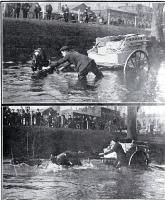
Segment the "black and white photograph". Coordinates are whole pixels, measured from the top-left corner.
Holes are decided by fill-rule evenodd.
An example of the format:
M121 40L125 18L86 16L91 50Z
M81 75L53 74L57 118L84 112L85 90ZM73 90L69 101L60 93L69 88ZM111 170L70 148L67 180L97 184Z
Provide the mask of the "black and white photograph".
M42 199L46 200L55 199L66 200L75 199L164 199L164 175L165 167L164 163L165 159L165 106L28 106L3 106L3 199L28 199L37 200Z
M78 200L133 199L165 199L165 1L102 1L98 0L72 1L23 1L19 0L11 1L3 0L0 5L1 23L1 113L1 199L6 200Z
M165 102L165 86L164 82L165 70L165 48L163 31L165 22L164 3L140 2L53 2L3 3L3 65L3 103L34 103L41 102L45 103L66 102Z

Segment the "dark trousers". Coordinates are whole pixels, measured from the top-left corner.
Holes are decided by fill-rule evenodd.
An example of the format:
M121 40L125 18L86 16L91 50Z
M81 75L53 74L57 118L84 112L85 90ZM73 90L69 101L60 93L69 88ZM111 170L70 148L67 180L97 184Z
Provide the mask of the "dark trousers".
M21 12L16 10L14 14L15 19L16 18L19 18L20 13Z
M64 18L65 22L68 22L69 18L69 13L64 13Z
M78 73L78 77L80 80L85 79L88 73L91 72L97 77L95 78L99 78L98 79L103 77L103 75L101 71L102 70L99 70L94 60L90 60L92 61L88 64L88 66L84 68L84 69L79 71Z
M50 20L51 18L51 12L47 12L47 19Z
M39 15L40 13L39 12L35 12L35 18L38 19L39 19Z
M28 12L23 10L23 18L27 18L28 14Z

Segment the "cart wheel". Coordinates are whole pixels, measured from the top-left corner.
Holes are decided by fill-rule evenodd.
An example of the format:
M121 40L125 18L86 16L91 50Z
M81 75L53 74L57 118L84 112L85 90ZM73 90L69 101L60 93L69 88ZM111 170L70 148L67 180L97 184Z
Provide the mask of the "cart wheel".
M143 151L138 151L134 153L133 153L129 160L129 165L135 164L138 165L136 164L141 165L145 166L143 165L147 166L149 161L148 160L147 154Z
M132 52L128 57L125 63L124 68L124 74L128 72L128 71L135 72L135 73L141 71L143 71L148 72L149 70L149 60L147 54L142 50L136 50Z

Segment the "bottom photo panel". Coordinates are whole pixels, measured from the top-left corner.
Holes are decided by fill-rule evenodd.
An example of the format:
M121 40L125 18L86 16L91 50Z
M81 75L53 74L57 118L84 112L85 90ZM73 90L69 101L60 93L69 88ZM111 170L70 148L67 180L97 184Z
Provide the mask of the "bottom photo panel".
M2 174L3 180L2 199L11 199L52 200L108 199L165 199L165 193L164 191L165 185L165 106L127 105L63 105L27 106L2 106L3 117L2 136Z

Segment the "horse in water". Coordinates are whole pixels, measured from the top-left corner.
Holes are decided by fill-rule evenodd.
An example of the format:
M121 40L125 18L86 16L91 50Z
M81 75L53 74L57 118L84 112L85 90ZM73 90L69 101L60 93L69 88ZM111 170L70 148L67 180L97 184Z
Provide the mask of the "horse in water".
M45 52L44 49L40 48L39 48L35 50L34 51L32 55L32 61L31 65L32 71L42 70L43 67L47 67L50 63L49 60L48 60Z
M71 166L77 165L81 166L82 164L80 158L80 154L82 154L82 152L75 152L69 151L65 151L65 152L58 154L60 155L54 156L53 157L52 153L50 159L52 163L66 167L73 167Z

